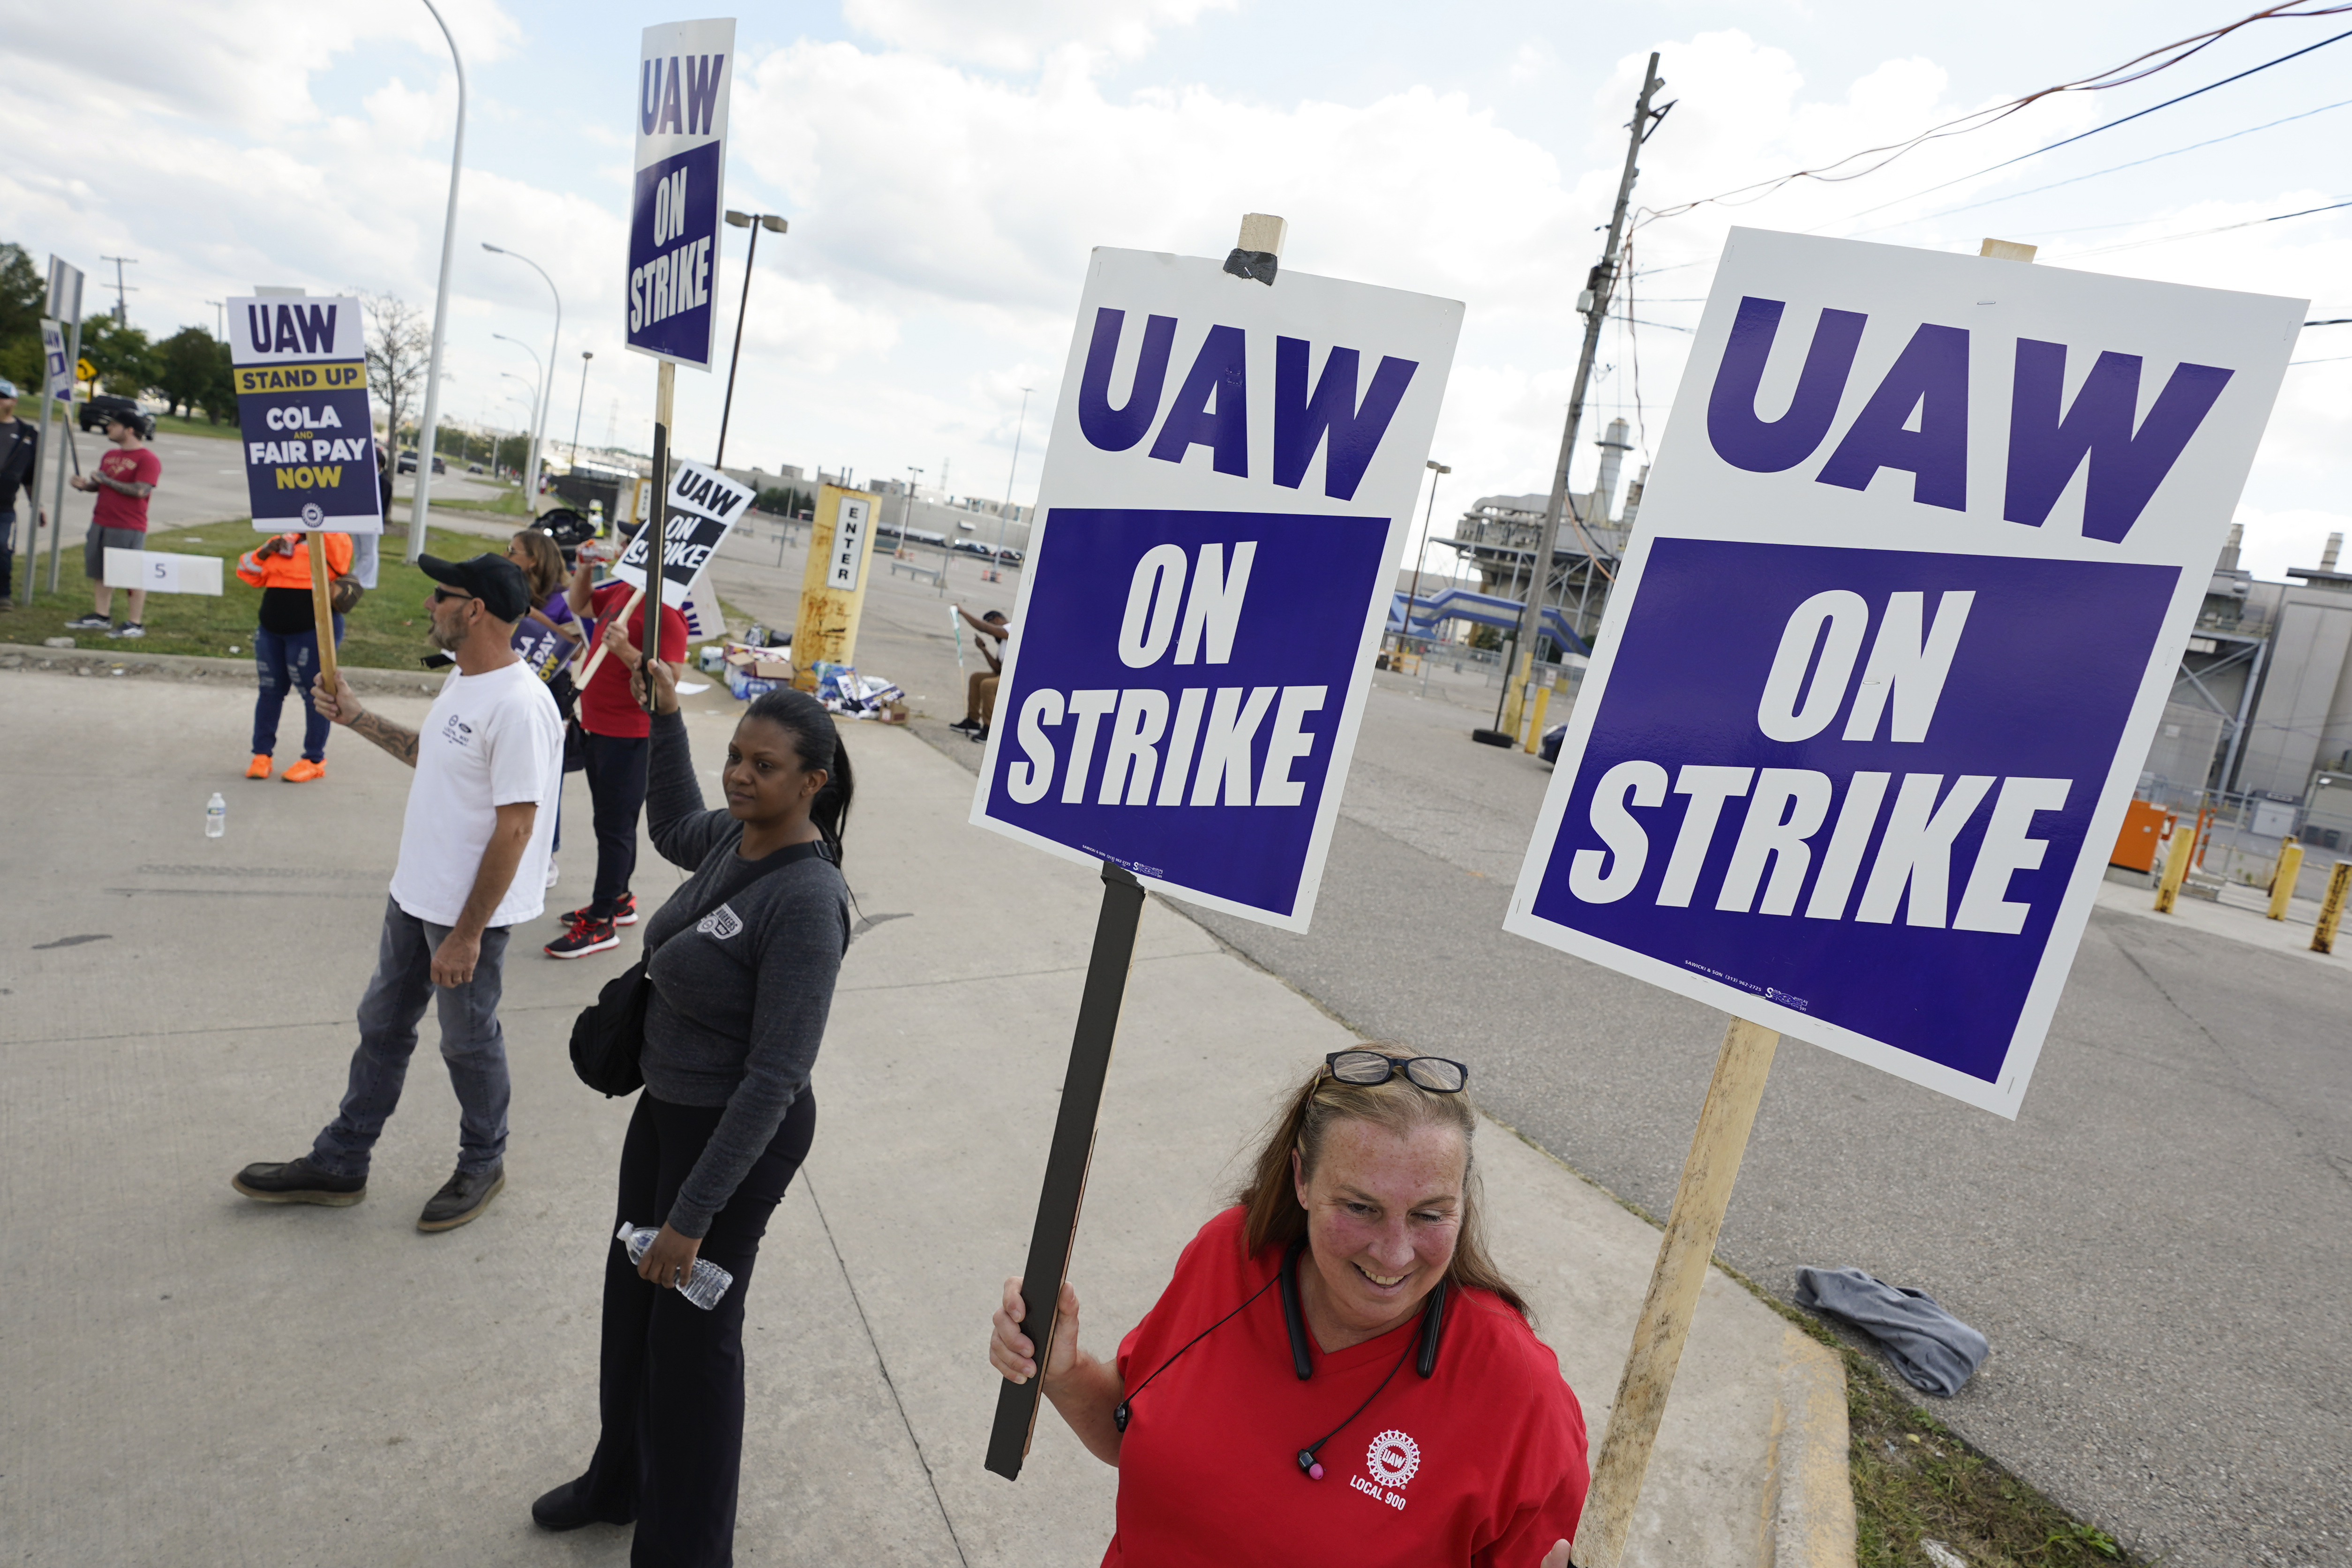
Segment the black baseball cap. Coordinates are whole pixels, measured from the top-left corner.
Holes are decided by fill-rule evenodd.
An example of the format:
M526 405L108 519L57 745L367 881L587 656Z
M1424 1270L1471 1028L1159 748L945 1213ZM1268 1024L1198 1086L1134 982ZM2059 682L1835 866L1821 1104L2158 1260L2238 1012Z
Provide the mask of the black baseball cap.
M518 622L529 612L531 601L528 583L520 567L503 556L484 553L456 563L427 555L420 557L418 565L429 578L481 600L493 617L503 622Z

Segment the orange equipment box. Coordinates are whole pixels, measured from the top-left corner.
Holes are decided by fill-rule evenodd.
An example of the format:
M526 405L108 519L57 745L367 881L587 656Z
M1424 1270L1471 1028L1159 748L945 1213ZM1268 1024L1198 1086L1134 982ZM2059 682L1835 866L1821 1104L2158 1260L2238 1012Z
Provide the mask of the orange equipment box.
M2161 807L2136 799L2129 803L2124 823L2110 859L2109 864L2144 873L2154 870L2157 844L2170 813Z

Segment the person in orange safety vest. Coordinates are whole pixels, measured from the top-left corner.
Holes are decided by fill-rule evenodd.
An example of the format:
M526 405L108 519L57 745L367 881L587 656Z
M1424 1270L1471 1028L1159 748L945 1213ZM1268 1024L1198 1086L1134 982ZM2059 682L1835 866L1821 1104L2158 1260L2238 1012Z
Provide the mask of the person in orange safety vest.
M306 699L320 667L311 584L310 541L306 536L290 533L272 537L237 560L237 578L263 590L254 643L258 685L248 780L269 778L282 707L290 691L306 715L301 757L284 771L285 782L305 782L323 777L323 749L331 726ZM321 534L329 579L350 572L355 548L347 533ZM345 624L342 614L332 614L335 643L340 646Z

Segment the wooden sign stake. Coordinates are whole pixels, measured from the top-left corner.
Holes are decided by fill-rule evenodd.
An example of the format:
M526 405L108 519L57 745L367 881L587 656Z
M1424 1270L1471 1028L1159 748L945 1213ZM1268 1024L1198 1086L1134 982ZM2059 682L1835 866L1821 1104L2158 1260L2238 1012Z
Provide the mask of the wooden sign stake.
M1687 1157L1613 1404L1574 1546L1580 1568L1619 1568L1642 1482L1779 1040L1778 1033L1734 1018L1727 1031Z
M326 680L326 689L332 693L340 689L331 594L325 564L324 535L313 534L304 539L310 564L320 674Z
M1024 1384L1003 1381L984 1468L1010 1480L1017 1479L1030 1445L1041 1399L1042 1373L1052 1343L1059 1296L1074 1242L1115 1035L1145 896L1140 883L1120 866L1102 862L1103 897L1022 1284L1025 1330L1038 1349L1039 1375Z
M665 358L658 361L656 420L654 429L652 472L653 497L652 514L644 527L651 530L646 583L635 590L619 612L618 620L624 626L646 596L646 587L661 582L665 551L667 475L669 428L672 419L675 364ZM639 648L657 650L663 600L657 596L656 607L640 627ZM575 682L583 692L607 653L600 632L598 641Z

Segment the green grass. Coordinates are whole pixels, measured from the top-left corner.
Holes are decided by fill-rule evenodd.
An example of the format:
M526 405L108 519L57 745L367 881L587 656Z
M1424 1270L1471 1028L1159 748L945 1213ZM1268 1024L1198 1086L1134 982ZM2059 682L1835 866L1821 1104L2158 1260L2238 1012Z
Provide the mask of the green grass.
M62 623L89 609L89 588L81 576L79 548L70 550L60 573L60 591L0 617L0 643L39 645L48 637L71 635L82 648L101 648L129 656L153 653L250 658L261 591L236 580L233 560L259 541L248 520L238 520L157 532L151 538L155 548L173 553L218 556L225 559L223 596L152 594L146 603L146 637L137 642L110 641L104 632L65 632ZM339 661L355 667L416 670L421 657L431 652L423 604L431 586L421 571L399 559L403 538L395 534L385 540L378 584L348 617ZM425 552L454 560L480 553L487 546L478 536L429 529ZM117 590L112 610L118 620L125 613L124 591Z
M431 506L434 509L449 508L526 519L532 516L527 506L522 489L519 486L507 488L495 497L488 500L469 498L446 498L438 495L432 497Z
M205 420L185 418L174 414L165 413L155 416L155 429L158 434L168 434L232 441L240 439L240 427L233 421L225 421L216 424Z

